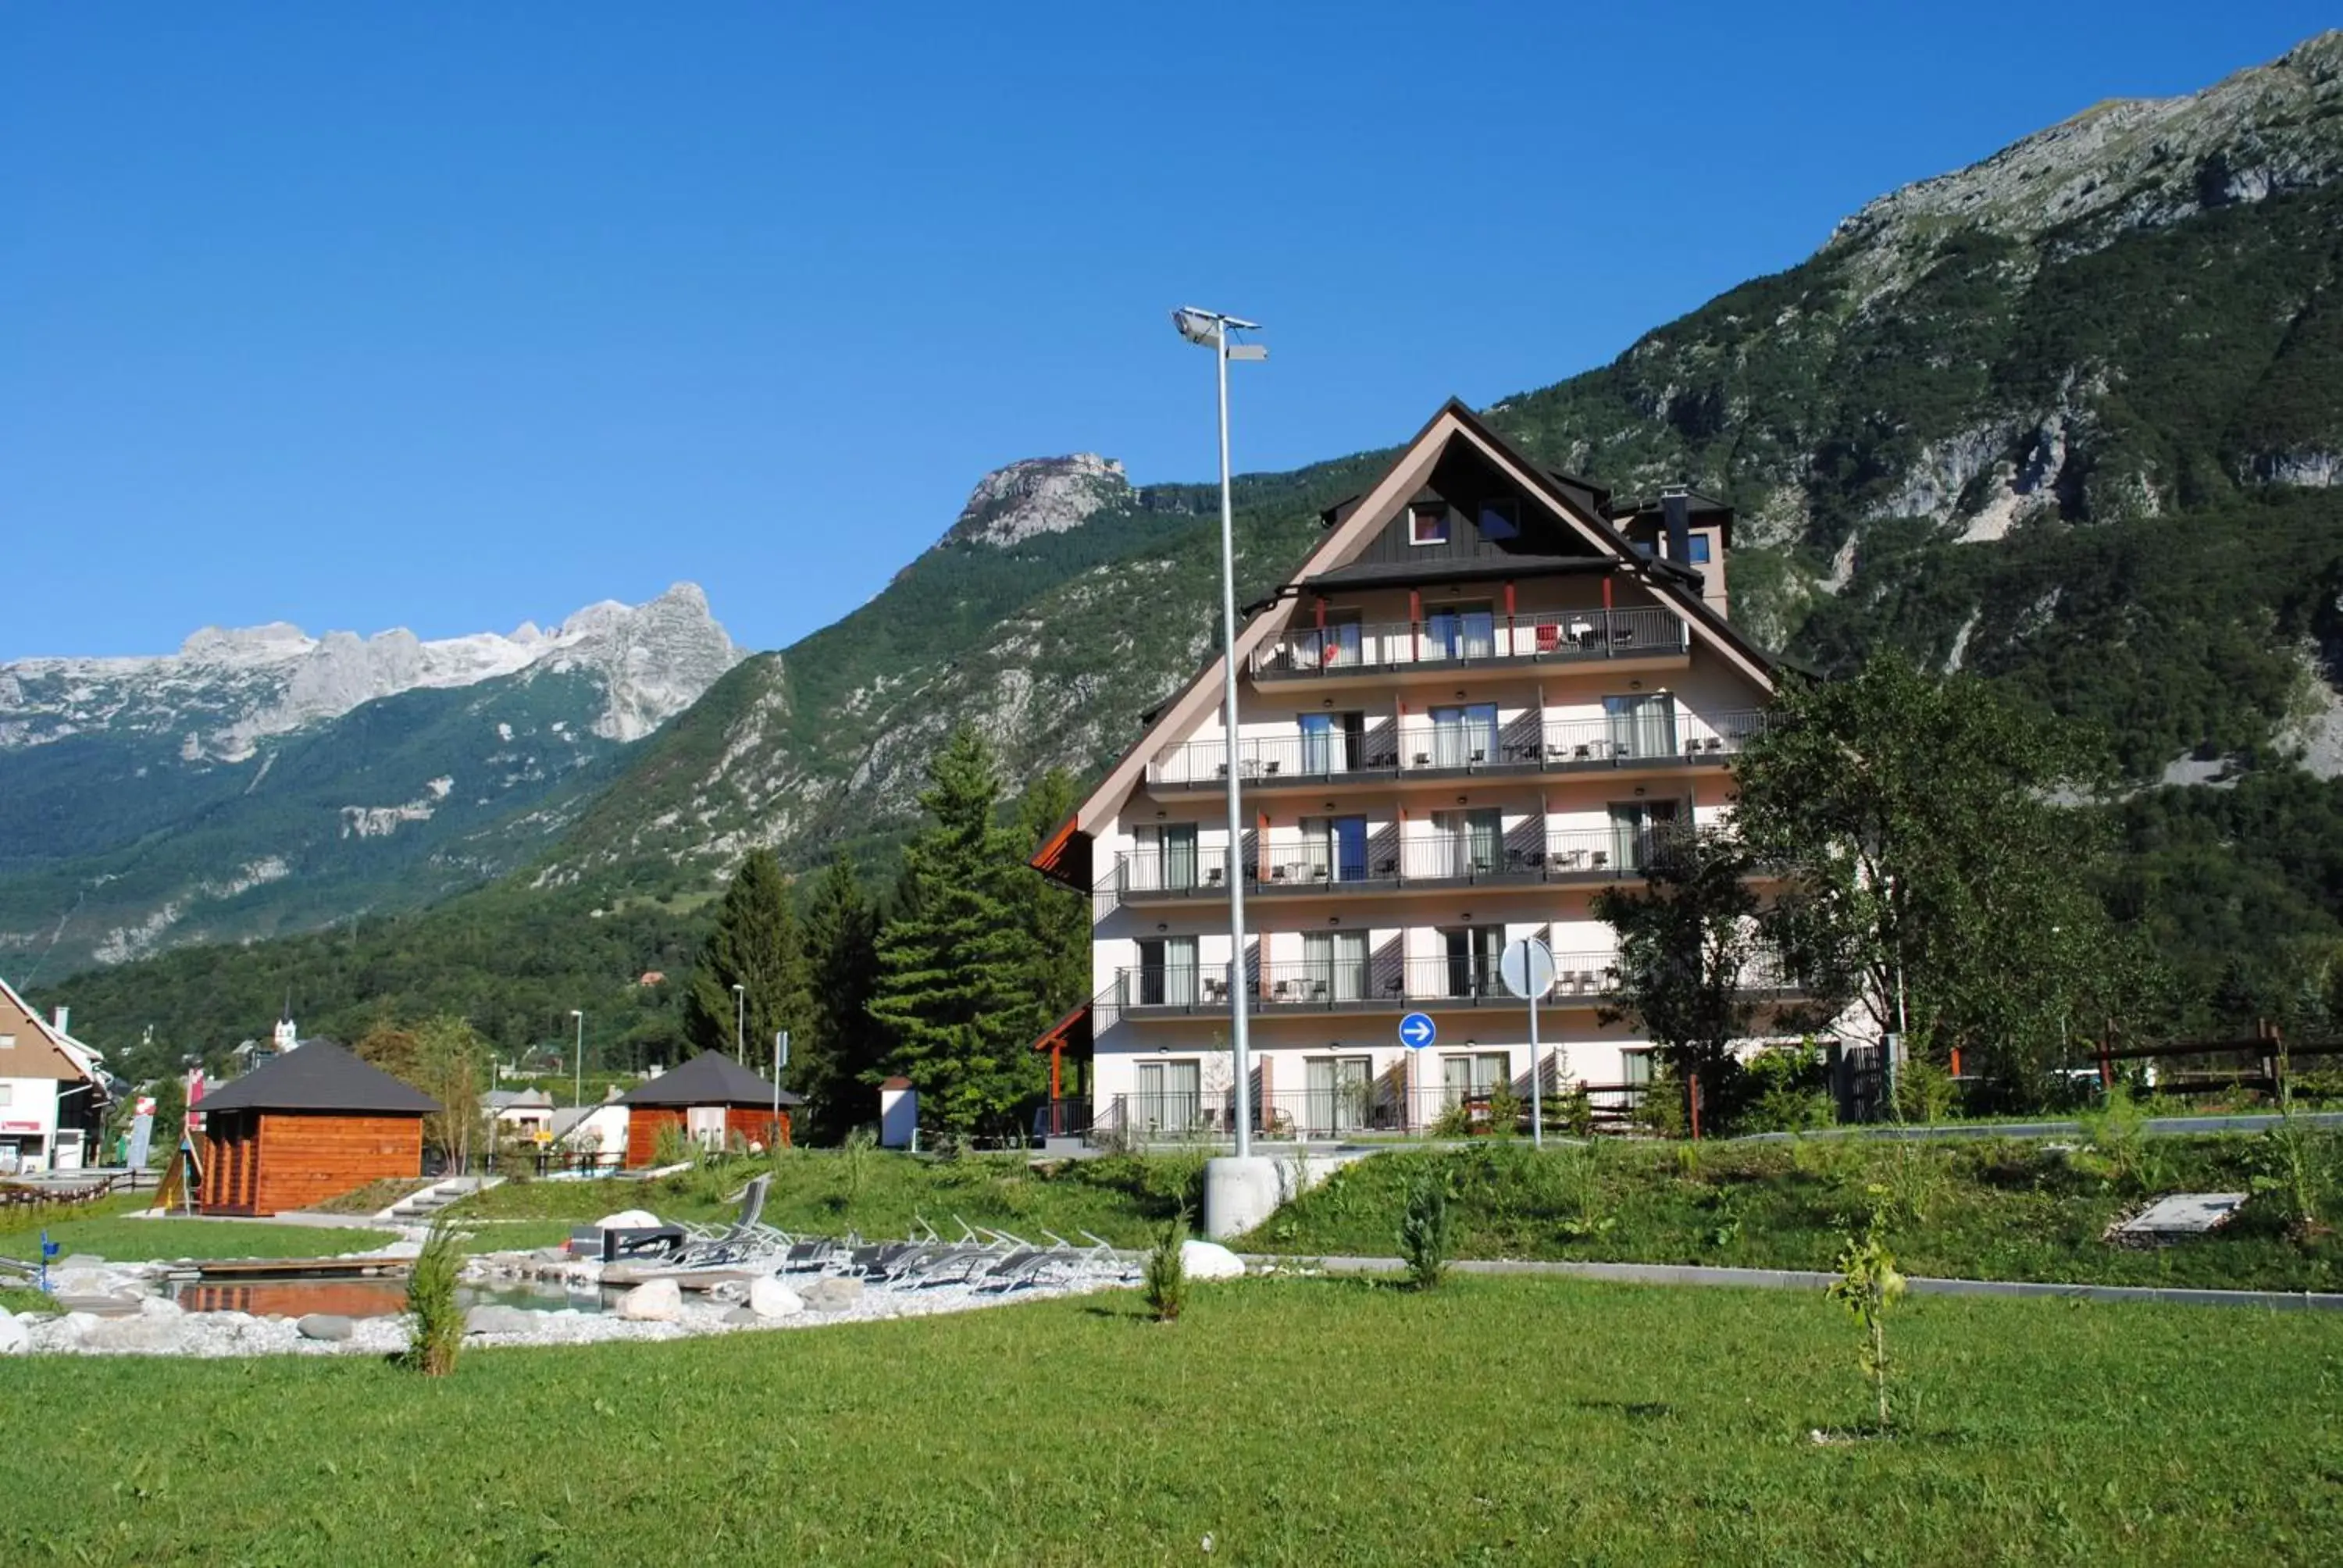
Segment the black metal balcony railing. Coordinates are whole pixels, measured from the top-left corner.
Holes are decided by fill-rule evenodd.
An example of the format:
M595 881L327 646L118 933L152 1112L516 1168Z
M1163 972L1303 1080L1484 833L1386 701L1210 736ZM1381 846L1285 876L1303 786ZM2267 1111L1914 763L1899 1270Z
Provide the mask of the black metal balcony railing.
M1338 625L1291 631L1263 645L1252 658L1253 674L1273 679L1354 674L1365 670L1425 666L1454 668L1499 660L1571 662L1683 653L1688 646L1687 623L1673 611L1658 608L1595 608L1502 617L1431 617L1416 621Z
M1530 1089L1527 1073L1503 1084L1477 1081L1401 1087L1389 1074L1365 1079L1350 1078L1315 1088L1279 1089L1252 1097L1253 1130L1257 1137L1321 1141L1352 1136L1454 1137L1527 1133ZM1126 1092L1107 1097L1097 1109L1091 1133L1094 1141L1168 1141L1226 1138L1237 1120L1233 1091ZM1559 1101L1576 1085L1557 1081L1550 1071L1541 1090L1547 1099L1548 1131L1555 1131L1561 1112ZM1609 1086L1598 1091L1614 1112L1640 1097L1635 1086Z
M1452 724L1373 722L1361 732L1245 737L1238 744L1238 764L1242 780L1259 786L1381 780L1415 773L1490 773L1616 769L1637 765L1721 763L1740 752L1766 728L1765 710L1741 709L1705 715L1681 711L1643 712L1634 716L1543 722L1533 713L1504 723ZM1224 740L1186 742L1169 748L1148 766L1151 785L1220 789L1227 781L1228 750Z
M1504 837L1462 833L1397 837L1394 824L1383 824L1355 845L1272 841L1263 849L1250 842L1242 872L1249 895L1374 892L1410 887L1551 882L1600 882L1641 876L1684 839L1684 829L1663 825L1525 833L1519 829ZM1218 845L1197 851L1150 849L1121 855L1099 892L1103 900L1176 900L1222 895L1227 886Z
M1523 1006L1501 985L1494 954L1440 955L1405 959L1388 952L1363 958L1332 958L1247 965L1248 1007L1253 1012L1386 1010L1435 1002L1477 1006ZM1153 1015L1214 1014L1230 1008L1225 966L1134 966L1118 970L1115 982L1100 1000L1118 1010ZM1618 974L1613 954L1590 952L1556 954L1557 983L1550 1000L1597 999L1615 992Z

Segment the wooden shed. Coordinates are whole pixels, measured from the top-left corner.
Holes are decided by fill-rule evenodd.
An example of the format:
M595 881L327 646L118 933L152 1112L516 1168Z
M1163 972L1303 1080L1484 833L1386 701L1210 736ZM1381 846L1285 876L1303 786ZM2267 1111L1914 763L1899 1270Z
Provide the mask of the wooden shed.
M423 1118L441 1109L434 1100L329 1041L314 1040L281 1055L209 1093L190 1109L203 1116L201 1182L196 1201L204 1213L260 1216L305 1207L379 1179L421 1175Z
M637 1088L618 1101L628 1108L627 1166L650 1166L661 1129L669 1128L704 1146L722 1148L735 1136L769 1147L788 1145L791 1135L791 1109L804 1103L801 1097L782 1090L719 1052L708 1051Z

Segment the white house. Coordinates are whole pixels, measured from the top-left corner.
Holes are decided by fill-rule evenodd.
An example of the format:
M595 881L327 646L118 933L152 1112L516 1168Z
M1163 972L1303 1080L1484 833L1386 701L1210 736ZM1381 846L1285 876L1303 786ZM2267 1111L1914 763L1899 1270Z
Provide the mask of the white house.
M96 1143L109 1097L98 1052L67 1034L65 1011L61 1008L53 1020L44 1020L4 980L0 980L0 1171L80 1169Z

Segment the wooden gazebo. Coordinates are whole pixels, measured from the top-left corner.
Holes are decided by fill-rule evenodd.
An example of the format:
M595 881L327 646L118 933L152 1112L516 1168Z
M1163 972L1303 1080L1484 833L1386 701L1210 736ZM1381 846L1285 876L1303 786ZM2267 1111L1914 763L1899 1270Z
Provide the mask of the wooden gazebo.
M305 1042L211 1092L189 1108L203 1118L199 1206L204 1213L256 1216L297 1210L380 1179L421 1175L423 1118L441 1109L432 1099L327 1040Z
M804 1103L801 1097L780 1089L719 1052L708 1051L639 1087L618 1101L628 1108L627 1166L650 1166L661 1128L674 1128L679 1134L705 1147L724 1148L734 1136L771 1148L788 1145L791 1135L790 1110Z

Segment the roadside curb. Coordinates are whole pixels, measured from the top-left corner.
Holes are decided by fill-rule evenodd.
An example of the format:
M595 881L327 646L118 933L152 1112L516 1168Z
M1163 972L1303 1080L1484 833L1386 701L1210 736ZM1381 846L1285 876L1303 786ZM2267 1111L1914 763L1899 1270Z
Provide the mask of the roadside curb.
M2303 1311L2343 1311L2343 1293L2220 1290L2217 1289L1907 1277L1907 1286L1913 1294L2078 1300L2107 1303L2148 1303ZM1724 1288L1821 1291L1837 1280L1836 1274L1814 1271L1749 1269L1713 1266L1526 1260L1460 1260L1449 1264L1454 1271L1472 1274L1578 1278L1609 1282ZM1405 1267L1398 1258L1347 1256L1310 1257L1273 1254L1242 1254L1248 1267L1292 1266L1337 1274L1396 1274Z

